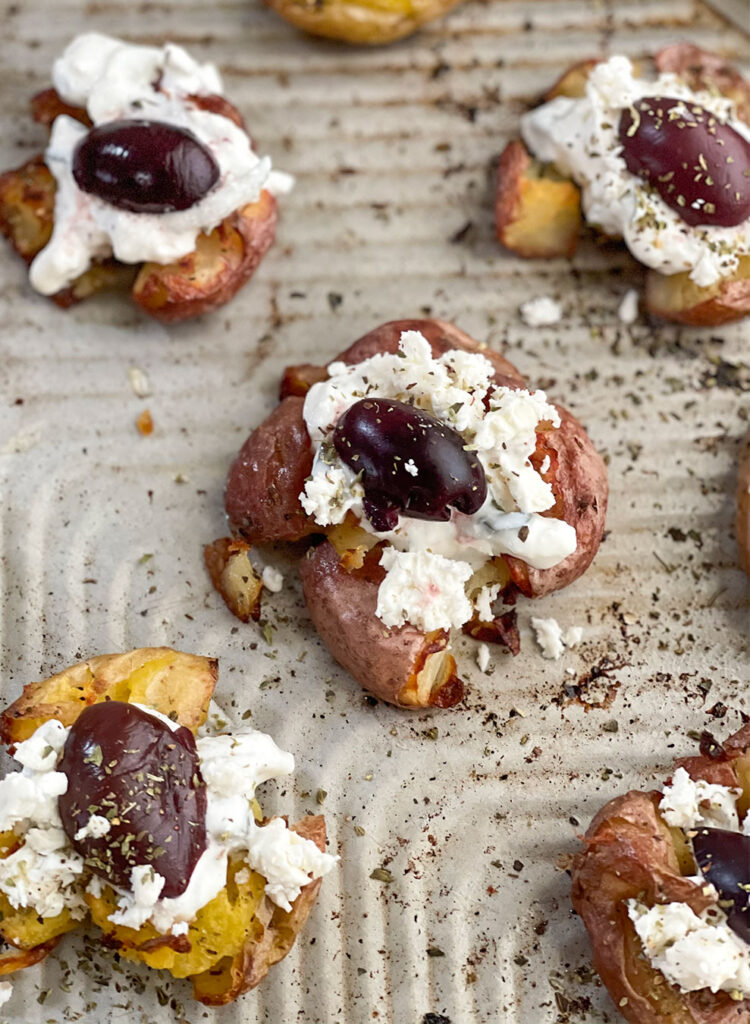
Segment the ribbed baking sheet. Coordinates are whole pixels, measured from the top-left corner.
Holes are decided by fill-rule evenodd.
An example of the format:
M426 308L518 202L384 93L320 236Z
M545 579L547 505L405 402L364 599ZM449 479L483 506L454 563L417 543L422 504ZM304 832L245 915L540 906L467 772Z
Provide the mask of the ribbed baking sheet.
M693 730L729 734L748 708L748 588L735 563L732 517L735 458L749 416L748 326L703 330L618 322L617 303L640 276L623 252L584 246L573 262L523 262L501 251L493 239L488 167L514 132L522 107L574 60L607 52L647 53L677 37L745 58L748 39L707 5L686 0L584 3L562 0L470 2L409 41L386 49L359 51L301 37L270 13L248 3L48 3L32 0L4 7L0 87L0 164L11 167L42 148L42 133L26 114L29 95L47 84L49 63L75 32L90 28L142 41L176 40L223 69L228 94L244 112L259 148L299 181L283 203L278 240L250 285L228 308L193 324L165 329L141 318L123 299L101 298L64 313L31 293L21 263L0 248L0 618L1 699L13 699L24 685L87 655L163 643L221 658L218 700L239 719L243 711L298 756L294 785L265 787L264 807L293 816L320 809L316 794L323 789L331 846L342 858L293 954L255 992L216 1012L192 1003L189 985L120 963L91 939L66 938L44 964L20 976L0 1018L15 1022L224 1022L421 1024L429 1012L459 1024L602 1024L618 1015L591 972L585 933L569 907L566 863L595 808L618 792L661 779L674 757L694 750ZM607 537L591 570L570 589L536 604L532 612L584 627L584 643L557 663L543 660L529 632L530 603L518 605L524 650L517 658L493 653L494 672L480 674L471 641L457 642L468 693L465 708L413 715L372 703L322 649L308 621L289 555L265 553L286 575L286 589L263 604L274 635L235 622L211 588L202 565L202 545L225 532L221 493L228 463L248 432L274 405L280 369L288 362L324 361L380 321L422 313L442 316L506 351L525 375L576 410L609 462L612 492ZM517 315L518 302L544 293L563 299L566 317L554 328L528 329ZM132 365L147 372L154 394L138 400L127 379ZM140 438L133 421L148 406L155 434ZM587 711L571 699L578 693L609 706ZM379 866L392 872L391 884L370 877Z

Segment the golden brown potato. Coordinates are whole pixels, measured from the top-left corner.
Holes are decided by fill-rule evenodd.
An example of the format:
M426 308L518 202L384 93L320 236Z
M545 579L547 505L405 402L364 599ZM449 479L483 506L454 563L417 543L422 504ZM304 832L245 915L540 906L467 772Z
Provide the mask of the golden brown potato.
M497 172L495 199L495 225L498 239L507 248L525 258L571 257L575 251L581 227L580 191L574 183L559 176L549 166L532 159L522 142L517 140L509 143L501 156Z
M79 663L43 681L28 684L19 698L0 715L0 739L11 747L27 738L45 721L55 717L66 726L71 726L84 708L91 704L108 699L143 703L158 709L195 733L206 718L208 707L218 676L217 660L184 653L163 647L134 650L128 653L98 656Z
M661 793L632 791L609 802L595 817L584 838L584 849L575 857L572 867L572 900L590 935L594 965L620 1012L632 1024L745 1024L750 1018L750 999L735 1000L727 992L712 993L706 989L691 993L682 993L644 958L641 944L627 911L626 901L634 897L647 904L685 902L698 914L714 902L704 887L684 876L697 872L681 830L669 828L657 812ZM750 798L747 763L750 759L750 726L745 726L716 751L677 762L694 778L744 789L744 800Z
M735 525L740 565L750 577L750 432L744 439L739 459L736 499L736 512Z
M463 684L456 674L455 658L446 649L449 637L446 630L425 633L409 625L390 630L375 614L379 585L385 574L379 565L379 552L373 551L374 558L366 558L362 567L347 572L332 544L325 540L321 545L309 551L299 564L303 592L312 621L322 640L333 656L365 689L381 699L402 707L452 707L463 698Z
M213 584L232 613L243 622L248 622L251 618L257 622L260 615L260 599L262 588L262 580L255 571L249 559L250 545L243 541L229 538L222 538L204 547L204 561Z
M268 418L249 437L230 470L226 493L226 507L232 529L250 542L297 540L313 534L328 534L328 541L307 554L300 566L303 590L313 623L333 655L368 691L401 707L451 706L461 700L463 691L444 631L427 635L410 626L389 631L375 615L378 587L383 574L377 563L373 537L349 517L344 523L324 530L305 514L298 497L312 468L312 452L303 417L304 394L312 383L325 378L325 368L308 365L288 369L282 387L286 396ZM549 458L545 477L557 500L550 513L564 518L577 530L578 546L574 553L553 569L536 571L514 558L496 558L492 578L477 582L476 587L496 581L534 598L568 585L588 567L600 543L604 525L608 490L606 469L578 420L560 407L561 428L538 433L537 467ZM435 357L453 348L482 353L494 365L496 385L514 388L527 387L524 378L501 354L479 344L455 326L438 320L403 320L389 322L367 333L335 359L353 365L379 353L396 353L402 331L418 330L427 338ZM514 625L510 620L492 624L481 635L515 647Z
M650 270L647 275L645 299L648 312L664 319L693 326L717 326L738 320L750 314L750 256L740 257L738 268L734 273L707 287L700 287L691 280L687 272L669 276Z
M150 315L163 322L173 322L204 314L224 305L248 281L274 240L277 220L277 205L273 196L265 189L257 202L247 205L225 219L211 233L198 235L195 251L172 264L145 263L140 269L132 291L133 300Z
M314 35L361 45L381 45L395 41L411 34L424 24L446 13L462 0L266 0L267 5L297 28Z
M260 983L273 965L279 962L290 952L316 901L322 881L319 877L304 887L288 913L264 898L260 912L256 914L255 931L252 941L247 941L235 955L223 957L213 968L191 978L196 999L208 1005L224 1005ZM326 828L323 816L306 816L290 827L302 836L315 842L322 852L326 846Z

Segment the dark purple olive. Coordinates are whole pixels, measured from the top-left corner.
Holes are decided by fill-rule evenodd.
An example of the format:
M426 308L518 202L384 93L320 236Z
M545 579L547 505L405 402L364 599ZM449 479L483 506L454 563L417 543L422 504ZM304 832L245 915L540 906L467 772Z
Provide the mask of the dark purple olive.
M750 943L750 837L738 832L714 828L700 827L692 839L694 855L701 872L718 891L722 907L727 914L729 925L744 942Z
M342 461L360 476L365 493L365 512L375 529L382 532L395 527L399 512L413 518L437 521L449 521L452 508L468 515L477 511L485 501L487 490L484 470L475 453L466 451L464 439L454 430L433 416L401 401L367 397L353 404L337 423L333 438L334 446Z
M674 98L646 97L622 112L619 124L619 139L622 144L625 163L631 172L649 182L664 200L690 226L702 225L735 226L750 218L750 143L733 128L699 105Z
M163 213L186 209L194 205L216 184L220 173L218 164L206 146L191 131L167 123L143 120L120 120L96 126L77 144L73 156L73 175L80 189L96 195L116 207L138 213Z
M88 706L80 715L67 738L58 770L67 774L69 790L58 799L64 831L92 871L126 890L131 890L131 869L137 865L150 864L166 881L160 897L174 898L185 891L195 864L206 847L206 795L193 734L183 726L173 731L164 722L128 703L113 701ZM104 837L75 840L76 832L86 825L93 813L108 818L111 829Z

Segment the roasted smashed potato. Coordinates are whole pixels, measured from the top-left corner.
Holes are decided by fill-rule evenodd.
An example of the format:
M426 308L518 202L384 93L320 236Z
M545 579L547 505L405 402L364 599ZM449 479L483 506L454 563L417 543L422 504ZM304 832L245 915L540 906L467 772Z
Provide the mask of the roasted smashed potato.
M112 924L107 918L116 908L115 892L105 883L99 895L87 891L84 895L91 921L102 929L106 945L125 957L191 980L196 999L208 1005L224 1005L259 983L271 967L288 953L314 905L322 879L318 878L303 888L287 913L265 897L265 879L237 858L231 858L225 887L197 913L186 935L161 935L148 923L137 929ZM146 648L122 654L100 656L84 661L46 680L26 686L22 696L0 716L0 737L11 747L29 737L38 726L54 717L70 726L87 706L103 701L118 700L152 707L194 732L204 723L218 675L217 661L164 648ZM18 970L44 959L64 933L84 924L66 909L54 918L40 918L33 908L17 909L0 893L0 937L19 951L0 957L0 975ZM324 817L310 815L291 827L299 834L314 841L322 852L327 844ZM7 857L23 844L14 832L0 833L0 859Z
M212 232L198 235L194 251L172 264L145 263L138 265L123 264L114 259L97 260L68 287L49 297L60 307L67 308L102 290L129 290L133 301L149 315L163 322L175 322L210 312L223 305L248 281L275 239L278 207L273 196L264 189L256 202L245 206L227 217ZM26 263L30 263L51 238L54 216L55 180L41 156L36 156L18 168L0 174L0 231ZM50 127L57 116L64 114L90 125L85 110L64 103L54 89L45 89L31 100L32 115L37 122ZM190 99L195 105L227 117L244 130L242 115L230 102L221 96L195 96Z
M381 45L396 41L413 33L422 25L439 17L458 5L462 0L265 0L267 5L297 28L311 34L354 44L367 45Z
M704 886L688 877L699 873L681 830L669 828L658 812L661 793L632 791L609 802L593 819L584 839L584 849L575 857L572 867L572 902L588 930L594 965L621 1014L632 1024L745 1024L750 1018L750 999L734 999L731 993L706 989L685 993L668 983L664 975L645 958L639 938L628 915L626 901L633 897L648 905L682 901L698 914L715 902ZM721 746L711 743L702 746L706 753L677 762L693 778L742 790L737 806L744 815L750 801L750 725L746 725Z
M524 258L572 257L576 249L582 226L580 191L574 182L559 175L553 166L535 160L519 140L513 140L505 148L498 164L495 192L495 224L498 240L508 249ZM742 257L735 272L710 286L700 288L691 281L688 273L664 275L650 269L647 275L645 300L647 311L660 318L693 326L716 326L738 320L750 314L750 257ZM654 63L659 72L670 71L680 76L693 88L717 92L733 100L739 117L750 124L750 85L737 70L718 56L686 43L677 43L664 48L655 54ZM597 60L586 60L572 65L542 97L546 101L562 96L576 99L584 95L586 80Z
M260 615L260 600L262 589L262 580L253 567L249 559L250 545L241 540L222 538L204 547L204 561L215 589L220 593L231 612L244 623L252 619L257 621Z
M389 630L375 614L378 588L383 576L376 539L352 520L324 530L305 514L298 498L312 467L312 448L303 417L304 394L312 384L326 377L325 368L309 365L287 368L282 381L280 404L249 437L230 469L226 489L226 508L233 531L250 543L296 541L325 533L328 540L308 550L300 564L303 591L312 621L330 652L365 688L382 699L403 707L451 706L462 700L463 690L452 654L447 649L448 631L423 632L409 625ZM550 570L535 570L513 557L494 558L493 575L476 584L499 582L505 591L537 597L567 585L585 571L598 548L603 531L608 492L606 470L579 421L560 407L561 428L546 433L537 450L539 463L549 460L544 476L557 498L551 513L566 520L577 531L578 549ZM495 383L512 388L527 386L517 369L500 354L482 346L453 325L437 320L406 320L387 323L366 334L335 359L354 365L379 353L396 353L402 332L415 329L425 335L436 357L452 348L481 353L495 366ZM495 623L482 634L513 649L515 642L510 624Z

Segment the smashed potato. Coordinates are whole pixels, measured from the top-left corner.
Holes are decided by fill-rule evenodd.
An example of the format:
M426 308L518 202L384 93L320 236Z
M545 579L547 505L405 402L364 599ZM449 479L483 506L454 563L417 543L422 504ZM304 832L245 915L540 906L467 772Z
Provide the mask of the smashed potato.
M439 17L458 5L462 0L266 0L267 5L297 28L310 34L359 45L380 45L396 41L413 33L422 25Z
M325 534L328 539L307 551L300 564L303 592L312 621L331 654L362 686L380 698L402 707L453 706L463 698L463 685L457 675L447 630L424 632L409 624L388 629L376 615L379 585L384 576L377 539L350 515L340 524L323 528L304 512L299 496L312 469L312 447L303 416L304 395L312 384L326 378L326 368L308 364L288 368L283 377L280 404L250 435L228 472L225 505L233 532L250 543L296 541ZM498 582L503 592L537 597L567 585L585 571L598 548L603 532L608 492L606 470L579 421L560 406L561 428L537 435L536 459L547 466L542 477L550 484L556 501L549 513L566 520L577 532L577 550L550 569L536 570L510 555L495 559L490 572L473 583L474 589ZM334 360L355 365L377 354L397 352L402 331L420 331L436 357L453 349L480 353L493 364L495 384L515 389L528 386L516 368L499 353L483 346L452 325L438 320L406 320L390 322L368 332ZM474 623L482 638L499 642L513 650L517 643L516 625L510 617L487 624Z
M133 301L149 315L162 322L175 322L210 312L225 304L247 282L274 241L277 221L277 205L273 196L264 189L256 202L248 204L227 217L212 232L198 234L195 250L172 264L124 264L112 258L97 260L69 286L49 297L61 308L67 308L101 291L111 290L130 291ZM45 246L52 235L56 182L40 154L18 168L0 174L0 231L28 265ZM90 127L91 122L85 110L65 103L53 88L49 88L35 95L30 103L34 120L50 129L56 117L65 114ZM245 131L243 118L237 108L222 96L190 96L191 104L228 118Z
M671 829L659 814L660 793L632 791L609 802L593 819L584 839L584 850L576 855L572 867L572 900L590 935L594 965L620 1012L632 1024L745 1024L750 1018L750 999L736 999L728 992L703 989L687 993L668 983L664 975L643 955L642 945L628 914L626 901L634 897L648 906L672 902L685 903L697 914L716 902L709 889L690 878L699 873L681 829ZM713 745L704 754L677 762L693 778L742 790L737 807L743 815L750 799L750 725L746 725L722 745Z
M229 861L226 885L198 912L184 935L160 934L148 923L137 929L113 924L108 918L118 907L113 887L103 883L98 893L85 891L84 896L91 921L102 929L105 944L127 959L142 962L155 969L167 969L174 977L191 979L196 999L208 1005L223 1005L259 983L271 967L290 951L316 900L322 879L318 878L305 885L287 913L265 896L266 880L235 855ZM195 733L204 722L218 675L217 661L164 648L154 648L92 658L39 683L28 684L20 698L1 716L2 740L13 745L28 737L39 725L53 717L69 726L89 704L113 700L143 704L161 712ZM0 976L39 962L53 949L63 934L82 924L67 908L54 918L39 917L33 907L15 909L0 892L0 936L20 952L0 956ZM326 831L323 816L307 816L290 828L325 851ZM13 831L0 833L0 859L7 857L23 844ZM256 820L261 821L260 808L253 802Z
M508 249L524 258L571 257L575 251L582 226L580 191L574 182L556 173L554 167L535 160L518 139L507 145L501 156L496 177L495 200L495 225L498 239ZM693 326L716 326L738 320L750 314L750 257L740 257L736 271L707 287L698 287L686 273L667 275L649 269L646 284L646 307L651 314L667 320ZM750 124L750 85L737 70L722 59L691 44L680 43L662 48L653 59L658 72L670 71L682 78L691 88L719 93L733 100L740 118ZM597 60L585 60L570 67L544 95L545 102L560 97L576 99L584 95L586 80Z

